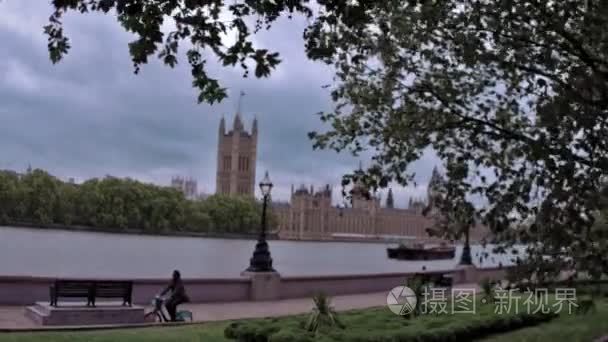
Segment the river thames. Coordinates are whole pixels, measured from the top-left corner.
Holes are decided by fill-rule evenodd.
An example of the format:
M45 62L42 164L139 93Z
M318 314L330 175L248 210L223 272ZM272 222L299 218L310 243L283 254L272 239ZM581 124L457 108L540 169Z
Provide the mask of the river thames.
M255 245L255 240L151 236L5 227L0 227L0 275L21 276L124 278L167 278L173 269L179 269L185 278L206 278L237 277L247 267ZM387 259L386 243L328 242L280 241L269 241L275 269L284 276L294 276L386 273L420 271L424 265L427 270L443 270L453 268L459 260L462 248L458 246L455 258L451 260L431 261L400 261ZM473 245L471 250L476 266L489 267L512 264L513 254L492 254L492 246ZM485 252L490 255L479 265L479 256Z

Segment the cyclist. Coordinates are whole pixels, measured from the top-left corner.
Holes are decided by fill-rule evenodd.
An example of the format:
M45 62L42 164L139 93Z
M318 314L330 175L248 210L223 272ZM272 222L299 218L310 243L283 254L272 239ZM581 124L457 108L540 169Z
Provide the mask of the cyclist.
M165 304L167 310L170 316L170 321L176 321L176 313L178 305L190 301L186 293L180 273L178 270L174 270L172 276L172 278L168 286L162 291L161 296L162 296L169 291L171 291L171 295L168 299Z

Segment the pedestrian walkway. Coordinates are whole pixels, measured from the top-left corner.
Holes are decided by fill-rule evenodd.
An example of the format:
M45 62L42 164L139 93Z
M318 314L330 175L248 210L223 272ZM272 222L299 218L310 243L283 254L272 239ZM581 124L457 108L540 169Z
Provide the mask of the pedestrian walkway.
M186 309L192 311L195 322L201 322L282 316L307 313L314 307L311 298L299 298L297 299L288 299L264 302L232 302L189 304L180 305L180 309ZM383 292L349 295L337 296L332 297L332 306L338 311L385 306L389 288ZM0 306L0 331L21 330L32 330L41 329L48 330L56 328L61 329L63 327L40 327L24 316L25 307L19 306ZM458 288L474 288L478 290L477 285L472 284L468 285L462 284ZM146 311L152 309L147 307Z

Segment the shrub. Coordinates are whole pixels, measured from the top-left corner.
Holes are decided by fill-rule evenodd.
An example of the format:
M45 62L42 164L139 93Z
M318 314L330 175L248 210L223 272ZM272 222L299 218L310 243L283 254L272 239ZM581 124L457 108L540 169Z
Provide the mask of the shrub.
M344 327L342 323L338 320L337 314L331 306L331 299L323 293L319 293L313 297L313 301L315 306L312 311L305 326L306 330L311 332L316 333L321 326L333 327L336 326L342 328Z
M235 339L241 342L264 342L269 341L269 337L280 330L280 327L275 325L253 322L234 322L224 329L224 336L229 339Z
M594 299L592 297L590 298L579 298L578 301L578 306L575 311L577 315L584 314L586 314L590 312L594 312L596 311L596 307Z
M314 336L308 333L302 331L288 330L281 330L269 336L268 342L310 342L315 341Z
M344 341L353 342L437 342L468 341L486 336L490 334L510 331L524 327L533 326L551 320L558 315L553 313L547 314L538 313L534 314L522 313L508 316L498 315L476 315L467 320L451 320L446 317L435 317L423 316L415 319L408 325L399 326L391 325L392 328L375 321L348 322L355 329L335 329L331 326L325 325L320 325L316 333L307 331L302 323L305 319L303 317L259 320L230 324L224 332L226 337L241 342L317 342L321 341L326 342ZM362 322L366 322L369 329L363 328L357 324L366 324Z
M486 300L486 303L493 303L495 294L494 291L494 283L488 278L484 278L480 283L480 285L482 292L483 297L482 298Z

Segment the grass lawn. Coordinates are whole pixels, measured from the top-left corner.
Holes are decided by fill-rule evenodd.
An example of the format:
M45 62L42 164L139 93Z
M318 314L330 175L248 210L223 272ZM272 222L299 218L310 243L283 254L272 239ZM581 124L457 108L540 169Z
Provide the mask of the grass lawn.
M560 341L577 342L589 342L600 337L608 334L608 301L605 300L597 303L597 312L584 315L562 315L558 318L548 323L533 327L520 329L514 332L498 335L482 340L485 342L496 342L519 341L526 342L539 341L547 341L556 342Z
M139 328L133 329L80 332L15 333L0 334L0 342L66 342L70 341L95 342L138 342L173 341L198 342L231 341L224 338L224 330L231 322L215 322L178 327ZM347 328L341 333L344 341L349 341L349 336L366 337L382 336L400 331L406 332L448 329L452 327L493 316L493 305L480 305L476 315L463 314L455 315L423 316L410 320L394 315L385 307L363 310L355 310L340 314L340 318ZM564 314L550 322L535 327L525 328L512 332L490 337L483 340L487 342L518 341L549 341L553 342L564 341L589 341L608 333L608 301L597 302L597 312L584 315L570 315ZM277 324L286 329L298 329L305 317L300 315L288 317L262 320L251 320L245 322L256 323L263 322L273 324Z
M224 330L228 322L216 322L178 327L162 327L109 330L78 332L55 332L33 333L16 333L0 334L0 342L96 342L159 342L163 341L174 342L206 342L227 341L224 337Z

